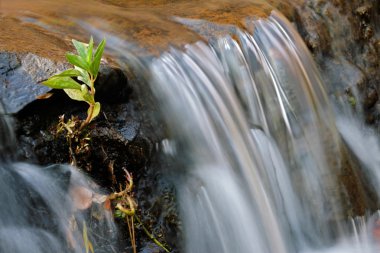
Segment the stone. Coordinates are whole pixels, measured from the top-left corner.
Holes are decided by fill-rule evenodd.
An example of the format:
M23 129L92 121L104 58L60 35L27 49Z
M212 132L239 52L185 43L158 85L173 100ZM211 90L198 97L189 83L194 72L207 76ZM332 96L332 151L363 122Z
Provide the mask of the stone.
M121 69L116 67L111 66L107 64L101 64L99 71L99 74L95 83L96 91L96 100L102 102L111 103L113 104L118 103L127 102L129 96L132 90L128 83L128 81L125 75Z
M0 52L0 99L3 103L5 112L12 114L19 112L22 109L28 104L36 100L36 97L44 94L50 90L50 89L42 85L38 84L50 76L67 68L67 66L63 63L57 63L45 58L32 54L20 54L8 52Z
M330 92L342 94L347 87L356 88L361 98L358 106L363 107L368 119L367 122L378 124L380 122L380 118L376 116L376 110L372 110L376 99L372 89L379 90L380 74L379 68L380 56L379 29L375 28L379 26L380 17L378 9L380 5L370 0L354 0L350 1L334 0L325 1L317 0L307 0L305 1L300 1L295 5L296 15L295 24L301 36L312 52L326 84L327 88Z
M19 112L27 105L38 99L36 98L52 90L40 83L51 76L71 67L68 63L58 62L30 53L23 54L8 52L0 52L0 99L3 103L5 112L10 114L14 114ZM106 64L102 64L99 71L99 75L95 85L97 89L96 97L100 102L113 103L117 103L126 102L132 90L128 85L128 81L122 70L116 67Z
M366 95L364 102L365 109L366 108L371 108L375 105L378 100L378 94L376 90L372 88L371 88L367 90Z

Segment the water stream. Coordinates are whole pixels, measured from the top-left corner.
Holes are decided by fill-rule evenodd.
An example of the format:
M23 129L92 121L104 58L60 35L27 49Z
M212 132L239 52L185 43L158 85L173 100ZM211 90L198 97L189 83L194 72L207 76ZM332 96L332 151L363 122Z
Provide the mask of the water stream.
M380 175L378 171L380 146L377 135L362 125L347 105L328 97L319 72L306 46L291 24L279 13L274 11L267 19L246 19L244 29L233 24L225 25L193 18L175 16L170 29L174 30L179 24L187 26L186 35L197 35L197 40L183 46L173 46L158 56L136 54L136 43L127 43L124 37L115 35L120 27L113 30L95 19L73 20L96 37L108 36L108 51L127 65L132 65L142 80L146 81L164 117L168 132L162 150L175 163L173 170L183 230L183 251L187 253L230 253L234 252L281 253L370 253L379 251L380 228L379 215L373 209L358 217L353 211L355 204L342 177L347 174L347 167L357 167L372 192L380 199ZM9 116L0 113L0 203L7 203L7 208L0 208L0 252L84 252L81 230L83 222L90 219L76 210L75 198L70 193L70 188L83 187L94 192L98 191L97 187L74 168L62 165L46 168L15 162L8 156L16 147ZM108 243L115 235L112 220L107 219L94 230ZM109 14L116 19L123 16L123 10L115 8ZM112 252L109 247L103 249L100 241L99 252ZM80 229L70 228L73 219ZM76 232L68 237L68 231ZM92 6L94 12L100 10ZM67 238L73 239L67 244Z
M336 119L316 66L298 34L279 13L273 13L269 19L248 21L247 27L254 27L251 31L227 28L231 36L211 38L211 45L201 42L186 46L185 51L173 49L154 60L149 67L152 74L151 87L161 103L172 133L171 145L177 148L176 159L181 158L182 162L178 169L178 192L185 232L185 252L375 252L378 245L373 244L364 217L360 226L358 222L351 226L348 210L352 204L340 176L344 173L342 149L346 143L371 175L374 190L378 185L377 162L370 157L376 157L376 148L365 156L362 151L369 142L379 147L378 141L374 135L363 135L364 130L359 127L352 117L341 112ZM180 20L196 30L198 22ZM350 234L350 230L356 231L356 239Z

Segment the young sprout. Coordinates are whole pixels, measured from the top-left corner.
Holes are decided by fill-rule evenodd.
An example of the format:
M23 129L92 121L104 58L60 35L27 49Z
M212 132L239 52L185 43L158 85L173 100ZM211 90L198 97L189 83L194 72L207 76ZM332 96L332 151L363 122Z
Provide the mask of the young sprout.
M66 70L59 74L53 76L41 83L51 88L58 89L63 89L66 94L73 100L82 101L86 102L89 106L87 113L87 118L81 123L80 130L87 126L93 119L99 115L101 106L100 103L95 101L95 89L94 84L98 75L99 67L106 42L104 38L94 51L94 44L92 36L88 44L87 44L74 40L72 40L78 54L67 53L66 58L74 67L74 68ZM77 82L78 79L81 83Z

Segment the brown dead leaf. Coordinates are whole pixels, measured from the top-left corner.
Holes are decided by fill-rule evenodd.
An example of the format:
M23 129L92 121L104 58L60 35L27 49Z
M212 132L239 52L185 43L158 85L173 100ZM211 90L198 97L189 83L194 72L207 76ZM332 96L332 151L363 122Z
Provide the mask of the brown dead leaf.
M36 97L36 99L41 99L39 100L46 99L50 98L50 97L54 94L49 92L44 94L43 94Z
M104 203L104 208L107 210L111 210L111 202L109 198L108 197Z

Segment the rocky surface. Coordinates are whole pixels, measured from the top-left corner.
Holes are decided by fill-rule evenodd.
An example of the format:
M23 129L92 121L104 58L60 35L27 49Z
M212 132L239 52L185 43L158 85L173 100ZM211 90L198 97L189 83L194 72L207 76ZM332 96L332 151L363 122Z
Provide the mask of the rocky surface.
M5 112L13 114L19 112L23 107L36 99L36 97L46 93L49 89L41 85L36 85L58 71L61 71L65 69L65 64L61 63L56 63L48 59L40 57L30 53L28 54L21 54L6 52L0 52L0 82L4 85L0 85L0 92L2 95L2 99L5 108Z
M378 1L364 0L351 0L347 1L335 0L311 0L301 1L295 0L292 5L293 13L289 18L297 29L314 57L320 70L330 96L351 105L352 111L362 118L363 122L370 124L378 131L380 116L379 95L380 83L380 52L379 48L380 34L380 5ZM368 185L369 179L362 171L361 166L347 149L342 144L342 169L339 178L345 187L351 203L347 210L349 216L364 215L368 210L377 211L379 204L379 200Z
M308 0L294 4L295 16L291 17L298 30L317 61L330 92L337 96L345 96L345 100L357 101L357 111L364 112L364 120L368 123L379 123L380 116L378 95L380 90L380 13L380 5L378 1L366 0L356 0L344 1L336 0L332 1L320 0Z

